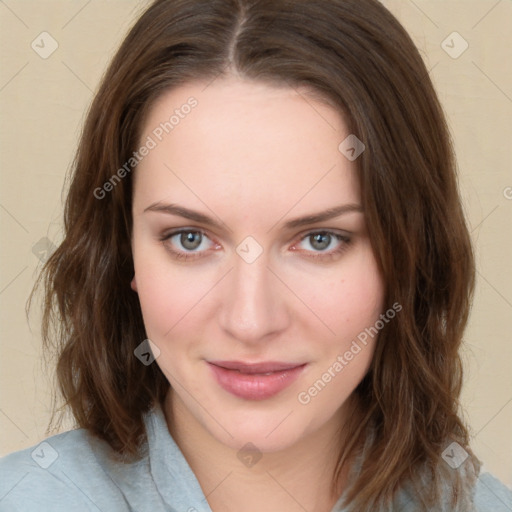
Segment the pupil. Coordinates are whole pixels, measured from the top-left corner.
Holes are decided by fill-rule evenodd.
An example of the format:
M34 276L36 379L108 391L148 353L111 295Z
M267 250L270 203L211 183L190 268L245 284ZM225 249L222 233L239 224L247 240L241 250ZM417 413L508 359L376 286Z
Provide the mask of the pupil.
M191 250L195 249L200 245L201 239L201 234L198 232L190 232L186 233L182 233L180 238L182 239L180 241L184 248ZM194 238L196 238L195 242Z
M328 234L323 233L319 233L314 235L313 236L314 243L312 244L315 248L320 249L324 249L329 246L330 239L330 235ZM316 242L321 242L317 245Z

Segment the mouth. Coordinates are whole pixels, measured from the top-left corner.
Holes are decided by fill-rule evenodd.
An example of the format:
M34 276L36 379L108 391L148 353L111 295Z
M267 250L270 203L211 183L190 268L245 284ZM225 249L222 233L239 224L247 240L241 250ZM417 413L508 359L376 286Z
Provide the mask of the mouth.
M276 395L293 383L303 371L308 363L264 362L251 364L238 361L209 361L208 363L219 385L226 391L239 398L250 400L264 400Z

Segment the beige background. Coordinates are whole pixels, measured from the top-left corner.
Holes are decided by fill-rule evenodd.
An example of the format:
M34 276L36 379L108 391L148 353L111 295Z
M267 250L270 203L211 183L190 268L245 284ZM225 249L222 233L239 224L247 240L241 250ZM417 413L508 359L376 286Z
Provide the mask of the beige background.
M146 2L127 0L40 1L0 0L0 103L2 114L0 124L0 227L2 239L0 258L1 369L0 416L0 455L37 444L44 438L49 416L51 379L41 360L38 311L34 311L29 326L23 309L41 262L32 248L45 236L57 245L61 237L62 193L64 177L72 158L83 116L106 65L131 23L143 9ZM478 285L472 316L465 338L464 356L467 363L463 403L472 432L472 447L484 462L484 468L512 487L512 272L512 122L512 2L508 0L384 0L384 4L400 19L420 48L447 113L457 149L461 178L460 185L478 257ZM56 51L44 60L30 45L45 30L59 43ZM456 59L446 53L441 45L445 39L451 53L461 51L465 42L452 32L457 31L470 47Z

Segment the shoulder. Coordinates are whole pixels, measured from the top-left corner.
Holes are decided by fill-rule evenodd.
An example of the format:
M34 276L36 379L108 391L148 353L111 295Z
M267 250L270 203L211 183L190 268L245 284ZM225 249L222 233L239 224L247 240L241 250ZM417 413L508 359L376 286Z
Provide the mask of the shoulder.
M438 474L441 486L438 498L436 512L512 512L512 490L510 489L488 472L480 471L480 462L478 461L477 466L472 466L468 457L468 462L456 468L449 467L441 469ZM422 489L426 489L431 482L431 479L424 470L421 475L421 484L408 482L397 495L397 499L394 505L399 510L419 510L422 501L419 497ZM454 510L452 502L455 491L458 495L458 503ZM461 486L456 492L455 487L456 475L460 482Z
M80 493L80 482L82 478L79 472L80 460L86 464L92 453L88 448L87 437L84 431L80 429L66 432L53 436L38 444L0 458L0 511L49 510L50 504L53 510L65 510L71 503L75 503L78 510L89 510L85 506L80 509L80 505L84 500ZM55 500L55 496L61 496L60 500Z
M76 429L52 436L38 444L0 458L0 512L47 512L62 512L71 510L80 512L112 509L112 499L124 501L110 475L119 464L114 459L114 453L106 442L96 439L83 429ZM101 501L110 506L106 508L101 507ZM115 510L127 510L121 506Z
M480 474L475 486L474 499L475 508L476 512L485 512L489 511L498 512L508 512L512 511L512 490L510 489L488 472Z

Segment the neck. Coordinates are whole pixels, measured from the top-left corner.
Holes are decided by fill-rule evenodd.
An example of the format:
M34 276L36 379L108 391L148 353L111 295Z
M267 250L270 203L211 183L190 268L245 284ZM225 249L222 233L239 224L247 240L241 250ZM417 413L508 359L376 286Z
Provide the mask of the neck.
M340 477L340 484L334 492L332 482L341 445L340 426L342 422L343 408L320 429L283 450L271 453L257 454L246 452L247 456L215 439L190 413L171 388L163 405L169 431L194 473L204 493L213 512L255 512L260 510L299 512L306 510L314 512L331 512L346 483L348 467L343 468Z

